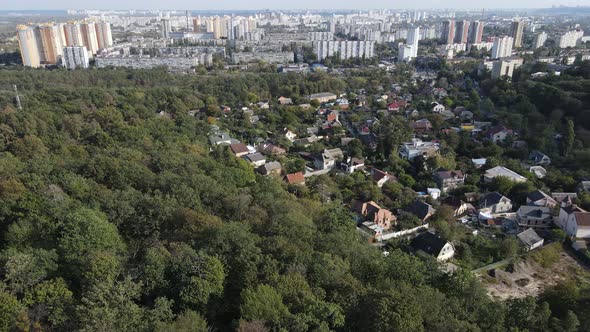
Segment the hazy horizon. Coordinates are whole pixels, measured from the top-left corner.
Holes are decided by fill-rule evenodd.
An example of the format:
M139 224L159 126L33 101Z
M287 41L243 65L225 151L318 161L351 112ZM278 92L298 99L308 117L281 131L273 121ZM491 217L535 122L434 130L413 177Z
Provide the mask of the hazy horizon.
M99 3L93 2L84 3L84 2L69 0L55 0L50 2L32 1L19 3L17 8L13 2L6 8L0 5L0 10L122 10L176 10L180 9L197 10L256 10L273 9L293 10L310 9L314 10L343 9L418 9L510 9L546 8L554 6L590 6L590 0L521 0L517 1L509 0L486 1L480 0L455 0L441 1L429 0L399 1L395 2L384 0L367 0L362 2L362 8L358 8L361 2L348 0L329 0L323 1L301 0L296 3L290 2L280 2L269 0L258 0L247 2L240 0L228 0L215 2L207 1L171 0L167 1L155 0L128 0L124 1L110 0L104 0Z

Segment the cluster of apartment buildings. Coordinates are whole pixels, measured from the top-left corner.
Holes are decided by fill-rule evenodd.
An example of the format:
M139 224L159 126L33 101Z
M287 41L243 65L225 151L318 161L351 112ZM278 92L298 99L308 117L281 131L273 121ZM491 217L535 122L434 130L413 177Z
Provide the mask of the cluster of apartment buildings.
M255 33L257 30L257 21L254 17L231 16L221 16L203 17L199 16L192 19L192 32L195 34L210 34L213 39L246 40L257 40L259 35ZM162 38L171 38L171 34L173 30L174 26L184 28L184 23L182 17L178 20L174 21L169 17L165 17L160 19ZM185 28L189 28L188 16Z
M441 38L444 43L449 44L457 43L462 44L468 43L473 44L477 44L482 42L483 30L485 23L481 21L476 21L472 22L464 20L462 21L448 20L443 22L442 29Z
M83 67L88 67L88 58L93 58L100 50L110 48L113 44L110 24L106 22L83 21L79 22L57 23L46 23L34 26L22 25L17 26L17 35L23 65L36 68L45 65L56 65L61 63L68 68Z

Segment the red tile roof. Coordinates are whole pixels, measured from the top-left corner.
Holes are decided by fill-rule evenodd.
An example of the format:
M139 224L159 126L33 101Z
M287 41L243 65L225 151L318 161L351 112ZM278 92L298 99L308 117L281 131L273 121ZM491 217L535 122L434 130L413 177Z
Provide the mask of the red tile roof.
M305 181L304 175L303 172L298 172L296 173L288 174L286 175L286 179L287 183L291 184L295 184L304 183Z

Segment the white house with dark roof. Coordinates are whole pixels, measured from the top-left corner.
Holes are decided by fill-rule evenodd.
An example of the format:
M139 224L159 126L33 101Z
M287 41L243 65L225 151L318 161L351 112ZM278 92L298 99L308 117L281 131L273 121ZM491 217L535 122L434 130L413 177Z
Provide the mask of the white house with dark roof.
M557 201L555 200L550 196L542 191L538 190L536 190L526 195L526 201L527 205L542 206L553 208L558 205Z
M510 199L497 192L491 192L482 196L479 201L480 211L492 214L497 214L510 212L512 209L512 203Z
M372 179L374 180L379 188L383 187L384 184L391 181L397 181L397 179L394 175L390 174L389 173L378 169L374 167L371 167L370 171Z
M541 152L537 150L533 150L529 155L529 161L534 165L547 165L551 164L551 160L550 157Z
M410 245L415 250L419 252L423 252L427 254L435 257L439 262L446 261L454 257L455 252L455 248L451 243L446 241L434 234L430 232L425 232L415 237L411 242Z
M526 251L530 251L540 247L544 244L544 239L539 236L533 229L528 229L518 234L517 233L517 238L520 240Z

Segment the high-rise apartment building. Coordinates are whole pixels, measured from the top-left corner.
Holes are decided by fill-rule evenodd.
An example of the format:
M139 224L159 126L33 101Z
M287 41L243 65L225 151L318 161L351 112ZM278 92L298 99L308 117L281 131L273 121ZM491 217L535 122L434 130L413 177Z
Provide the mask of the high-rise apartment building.
M193 19L193 32L199 33L203 31L202 26L202 21L200 17L200 16L198 17Z
M88 49L84 46L72 46L68 47L63 47L63 55L62 64L65 68L69 69L84 68L88 68L89 64Z
M546 42L548 37L547 33L543 31L535 35L535 37L533 43L533 48L536 49L544 46L545 42Z
M572 30L563 34L558 37L557 44L560 48L575 47L580 39L583 37L584 33L582 30Z
M63 26L66 43L65 42L66 46L84 46L82 35L81 31L80 24L76 22L69 22Z
M407 44L412 48L411 53L412 58L413 58L417 57L418 49L418 45L420 37L420 28L418 27L411 27L408 32Z
M315 31L317 32L309 32L308 35L308 40L313 41L324 40L328 41L330 40L334 40L334 34L331 32L319 32Z
M317 56L317 60L320 61L328 57L332 57L338 55L340 59L359 58L372 58L374 55L374 41L315 41L313 44L313 49Z
M512 52L513 38L511 37L506 36L502 37L498 37L494 39L494 43L492 49L492 58L495 59L507 57L511 56Z
M455 32L455 21L453 20L443 21L441 40L442 38L442 42L448 44L452 44L454 40Z
M98 49L105 49L110 47L113 46L113 42L110 23L106 22L96 22L95 24L96 32L96 36L98 45Z
M17 37L19 42L19 46L23 64L25 66L33 67L35 68L40 66L40 60L38 47L35 35L34 29L28 26L24 25L18 25L17 28Z
M60 31L58 26L50 24L44 24L35 28L35 35L37 42L39 53L41 63L48 64L57 64L61 55L62 55L64 45L62 43Z
M460 21L456 22L456 30L454 38L454 43L467 43L469 32L470 22L468 21L462 20L464 21Z
M398 59L402 61L411 61L412 59L412 55L413 51L411 46L410 45L402 44L398 46Z
M161 29L162 37L167 39L171 36L170 35L171 30L172 32L170 19L164 18L162 18L161 21Z
M87 50L88 50L89 56L93 57L94 55L98 53L98 42L95 24L94 22L83 22L79 24L82 37L83 46L86 46Z
M510 34L513 39L513 47L517 48L522 47L522 43L524 27L524 22L520 20L516 20L511 23L511 30Z
M468 39L468 43L473 44L478 44L482 42L483 32L484 26L484 22L480 21L474 21L471 25Z

